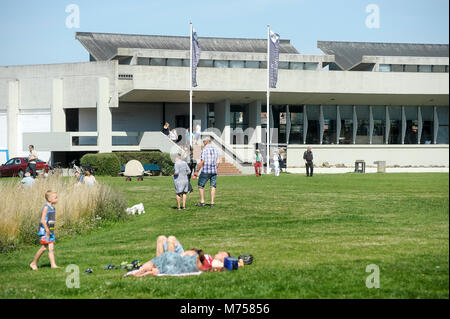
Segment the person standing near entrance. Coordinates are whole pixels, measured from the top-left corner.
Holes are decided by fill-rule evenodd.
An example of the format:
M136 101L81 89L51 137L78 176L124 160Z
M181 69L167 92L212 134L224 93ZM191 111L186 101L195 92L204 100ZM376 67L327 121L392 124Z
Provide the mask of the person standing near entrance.
M308 146L307 151L304 152L303 159L305 160L305 164L306 168L307 177L312 177L313 175L313 154L311 150L311 146Z
M204 193L204 187L207 181L210 180L211 196L211 202L210 206L214 208L215 202L216 182L217 174L217 170L219 154L216 148L211 145L211 139L206 137L203 141L204 146L200 158L200 162L198 165L197 170L193 173L196 178L201 168L201 172L198 179L198 185L200 196L200 202L195 205L201 207L205 206Z
M37 154L34 149L34 147L33 145L29 145L29 151L28 162L26 170L26 172L31 171L33 178L36 178L36 161L38 158Z

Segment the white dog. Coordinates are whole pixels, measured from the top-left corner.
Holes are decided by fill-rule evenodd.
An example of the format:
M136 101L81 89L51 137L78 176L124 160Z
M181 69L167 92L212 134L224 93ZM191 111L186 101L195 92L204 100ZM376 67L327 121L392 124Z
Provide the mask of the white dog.
M132 215L139 214L137 215L144 214L145 214L144 206L143 203L138 203L140 204L135 205L130 208L127 208L126 211L128 215Z

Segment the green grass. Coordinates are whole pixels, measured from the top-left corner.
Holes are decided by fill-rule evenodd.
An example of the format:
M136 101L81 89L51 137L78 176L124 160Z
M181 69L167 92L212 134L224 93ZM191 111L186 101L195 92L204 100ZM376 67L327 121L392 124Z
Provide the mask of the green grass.
M194 208L199 198L197 191L188 198L188 211L176 211L171 208L176 205L171 177L152 177L139 182L126 183L123 178L98 178L98 180L122 191L131 205L143 202L147 213L125 222L107 225L88 234L57 241L55 254L57 263L64 268L55 270L49 268L47 253L40 259L40 271L31 271L28 267L38 246L0 255L0 298L305 298L449 298L449 174L362 174L316 175L311 179L301 175L283 174L278 178L269 175L258 179L254 176L218 177L216 208ZM161 234L177 236L185 248L198 247L213 255L218 249L229 251L234 256L241 254L254 254L254 263L232 272L205 273L200 276L176 278L163 277L121 278L123 270L104 271L104 266L109 263L119 265L121 261L137 259L147 261L154 257L156 237ZM67 289L65 266L76 263L82 272L90 266L95 272L89 275L80 274L80 288ZM365 284L368 264L377 264L380 269L380 289L368 289Z

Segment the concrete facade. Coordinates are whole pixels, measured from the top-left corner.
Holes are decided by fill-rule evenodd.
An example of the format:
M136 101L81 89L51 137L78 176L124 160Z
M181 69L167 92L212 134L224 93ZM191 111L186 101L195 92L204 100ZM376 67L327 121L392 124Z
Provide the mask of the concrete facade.
M407 166L448 166L448 114L449 96L448 57L373 56L367 55L350 71L333 71L326 68L335 61L334 55L309 55L286 53L280 55L280 62L285 66L279 69L277 88L271 90L270 96L271 110L269 120L271 129L279 124L271 140L274 148L287 148L287 167L293 170L301 168L303 164L302 155L307 143L306 132L313 130L313 117L304 112L301 124L295 122L293 106L314 105L317 109L320 139L313 146L318 166L327 161L330 165L343 164L350 167L357 158L372 163L377 160L386 160L388 165ZM190 54L186 50L119 48L110 60L81 63L0 67L0 148L8 149L10 157L25 155L29 144L34 144L42 159L48 161L54 152L103 152L170 148L158 133L165 121L175 128L177 123L184 123L189 114L189 67L185 64ZM266 54L259 52L239 52L203 51L197 74L198 86L193 91L193 114L202 131L211 130L210 120L214 121L215 142L223 148L226 157L243 165L251 162L256 146L266 142L265 125L262 121L262 113L266 113ZM352 145L322 145L326 120L322 106L354 106L353 113L349 118L353 122ZM400 125L401 144L376 144L373 136L375 119L372 106L401 106ZM433 109L433 135L430 145L403 145L408 121L413 120L418 125L419 135L426 130L424 106ZM433 65L438 72L381 72L380 64L409 65ZM357 131L359 106L368 106L367 126L370 132L366 144L361 144ZM286 144L278 143L277 134L288 134L302 124L303 140ZM232 129L235 106L245 108L242 130L237 133ZM276 105L289 106L285 125L273 116ZM345 126L344 112L337 107L337 133ZM417 119L409 119L408 107L418 107ZM447 143L442 144L437 132L446 132ZM384 121L389 124L395 116L387 112ZM233 144L233 136L238 134L237 143ZM75 110L75 115L68 115L70 110ZM152 60L163 64L154 66ZM362 70L370 64L370 71ZM386 124L386 137L390 130Z

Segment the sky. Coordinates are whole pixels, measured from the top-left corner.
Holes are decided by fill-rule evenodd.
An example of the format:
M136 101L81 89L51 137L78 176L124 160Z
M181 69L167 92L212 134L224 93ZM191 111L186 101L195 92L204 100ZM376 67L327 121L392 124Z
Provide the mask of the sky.
M2 0L0 6L0 65L16 65L85 62L89 60L89 55L82 45L75 39L75 32L93 32L189 36L189 24L191 20L199 37L267 38L267 24L284 39L289 39L299 52L305 54L323 54L317 47L317 41L354 41L377 42L426 43L449 43L449 0L252 0L168 0L164 1L148 0L40 0ZM75 6L78 10L79 24L77 23Z

